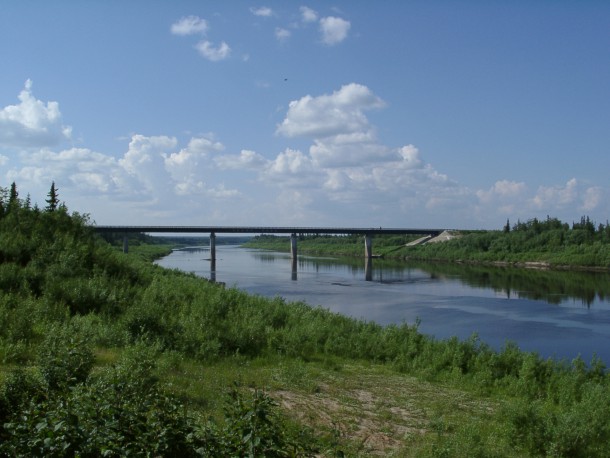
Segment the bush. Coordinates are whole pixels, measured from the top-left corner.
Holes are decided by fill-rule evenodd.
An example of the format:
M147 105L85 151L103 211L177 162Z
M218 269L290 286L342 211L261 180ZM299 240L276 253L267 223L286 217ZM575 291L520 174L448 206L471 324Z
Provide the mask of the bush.
M38 358L41 373L50 390L64 390L77 384L85 382L94 364L94 355L87 336L78 334L76 326L70 325L60 325L52 326L40 348Z

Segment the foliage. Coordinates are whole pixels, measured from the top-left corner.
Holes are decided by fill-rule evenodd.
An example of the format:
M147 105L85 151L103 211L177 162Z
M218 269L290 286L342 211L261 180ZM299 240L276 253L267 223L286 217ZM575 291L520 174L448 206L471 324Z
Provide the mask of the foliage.
M174 354L202 365L223 360L255 361L259 358L283 358L305 362L347 359L385 365L395 371L437 383L446 383L484 395L504 399L503 407L493 416L502 427L494 431L515 455L606 456L610 443L610 379L602 361L546 361L509 343L498 353L474 336L464 341L455 338L439 341L419 333L417 323L384 326L335 314L319 307L254 296L183 273L163 269L121 253L93 233L86 216L68 212L64 205L51 212L41 211L20 200L16 187L0 192L0 355L5 375L0 387L0 456L114 456L122 454L161 456L297 456L315 453L315 439L292 427L280 414L271 397L261 390L231 390L223 418L203 421L196 407L183 402L158 374L156 363L162 354ZM494 456L491 434L480 421L450 430L439 420L432 456L458 455L467 441L478 456ZM553 221L515 226L502 237L549 237L553 231L565 231L564 242L580 230L590 235L590 246L607 246L602 233L585 219L570 229ZM457 240L453 249L466 253L473 245L489 250L500 243L497 234L480 233ZM93 356L105 348L123 354L119 360L105 366Z
M400 251L403 255L420 259L435 259L486 262L502 261L510 263L540 262L553 266L573 266L610 268L610 224L596 226L588 217L582 217L580 222L569 225L554 218L547 217L546 221L535 218L524 223L519 221L509 230L472 232L443 243L427 244Z

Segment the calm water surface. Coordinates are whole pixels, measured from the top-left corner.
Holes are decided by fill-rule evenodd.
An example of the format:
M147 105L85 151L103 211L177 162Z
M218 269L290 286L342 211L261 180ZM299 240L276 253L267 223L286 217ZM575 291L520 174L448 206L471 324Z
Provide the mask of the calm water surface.
M508 340L516 342L523 350L539 352L540 356L570 359L580 355L589 363L594 353L610 366L610 273L556 272L446 264L401 262L374 259L368 268L364 260L299 256L295 266L289 254L221 245L217 247L216 269L212 271L207 248L177 250L157 263L163 267L175 268L237 287L250 293L273 297L280 296L290 301L303 301L343 314L383 324L420 321L419 331L440 338L455 336L464 339L477 332L481 340L499 350Z

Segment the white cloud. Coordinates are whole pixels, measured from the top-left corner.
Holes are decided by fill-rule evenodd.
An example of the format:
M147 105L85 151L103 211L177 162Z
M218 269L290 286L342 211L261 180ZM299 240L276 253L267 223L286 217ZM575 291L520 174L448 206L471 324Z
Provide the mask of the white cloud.
M280 41L284 41L291 37L291 33L289 30L282 28L278 27L275 31L275 35L277 40Z
M0 166L3 166L7 164L9 160L10 159L6 156L0 154Z
M54 146L71 138L71 127L62 125L59 104L53 101L45 103L35 98L32 92L32 82L28 78L23 89L18 96L20 103L16 105L9 105L0 110L0 147L22 147L29 148Z
M287 114L281 125L278 126L276 132L288 137L305 136L319 138L365 131L369 130L369 123L364 114L365 110L384 107L385 103L371 92L367 87L356 83L351 83L334 92L330 95L325 95L314 97L307 95L298 100L290 102Z
M314 166L310 158L303 154L301 151L288 148L277 156L275 160L270 163L268 167L268 173L272 174L283 175L290 174L294 175L301 174L305 174L314 170Z
M398 153L403 160L402 164L404 168L409 169L413 169L418 168L422 165L422 161L419 157L419 150L415 146L411 145L407 145L402 147L398 151Z
M127 174L114 158L85 148L72 148L58 153L45 149L32 153L21 153L20 158L20 169L14 169L8 173L12 176L12 181L27 184L28 187L45 187L53 181L64 184L70 184L78 189L80 193L88 195L92 192L117 192L121 187L121 183L125 183L128 179Z
M274 14L272 9L268 7L264 6L260 7L251 7L250 10L251 13L257 16L264 17L270 17Z
M384 107L385 103L371 92L366 86L351 83L328 95L313 97L309 95L290 103L285 119L277 128L276 132L287 137L305 136L313 138L314 142L310 148L311 157L318 166L325 167L352 166L370 162L386 161L397 155L388 148L378 143L375 132L364 113L367 110Z
M318 18L318 15L316 11L306 6L301 6L300 9L302 21L307 23L312 22L316 22Z
M198 43L195 47L200 54L205 58L211 61L220 61L228 58L231 52L231 49L227 43L223 41L218 47L214 47L213 43L209 41L203 41Z
M558 186L550 187L540 186L535 197L532 200L534 207L539 209L546 208L556 208L565 206L575 201L578 192L577 187L578 184L576 179L572 178L567 182L565 186Z
M322 36L322 42L325 44L330 46L338 44L346 39L352 23L341 18L329 16L320 19L320 29Z
M180 20L172 24L170 29L172 34L183 36L197 34L205 34L208 29L208 25L206 20L201 18L197 16L192 15L190 16L181 18Z
M128 149L123 158L119 159L119 163L124 170L142 186L141 192L148 193L152 193L159 189L165 189L171 183L164 168L164 159L169 152L177 147L177 141L175 137L159 136L153 136L149 137L137 134L132 136Z
M182 195L200 193L205 190L205 184L203 178L208 161L206 160L209 154L215 152L222 151L225 147L219 142L215 142L208 138L200 137L190 139L188 146L176 153L166 154L163 155L165 168L175 183L174 187L177 194Z

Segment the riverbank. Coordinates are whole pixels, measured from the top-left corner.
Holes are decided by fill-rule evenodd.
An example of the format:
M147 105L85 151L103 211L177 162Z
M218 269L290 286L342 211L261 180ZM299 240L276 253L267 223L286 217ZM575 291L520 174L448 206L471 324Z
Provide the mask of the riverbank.
M376 257L444 262L467 263L540 269L603 271L610 271L610 227L601 225L597 229L583 221L584 228L578 225L572 228L553 219L541 222L518 223L512 231L472 231L460 233L458 237L441 242L410 245L417 237L378 236L373 241L373 253ZM298 253L331 256L351 256L364 257L363 237L351 236L301 236L298 241ZM290 246L286 237L266 235L254 238L243 246L282 251L288 251Z
M509 343L499 352L474 338L438 340L420 334L417 324L382 325L346 317L302 303L253 296L179 271L163 269L137 257L124 254L99 239L91 231L86 217L61 210L42 212L16 200L1 207L0 234L0 456L94 456L129 453L156 456L368 456L522 456L533 455L606 457L610 439L610 378L600 360L546 361Z

